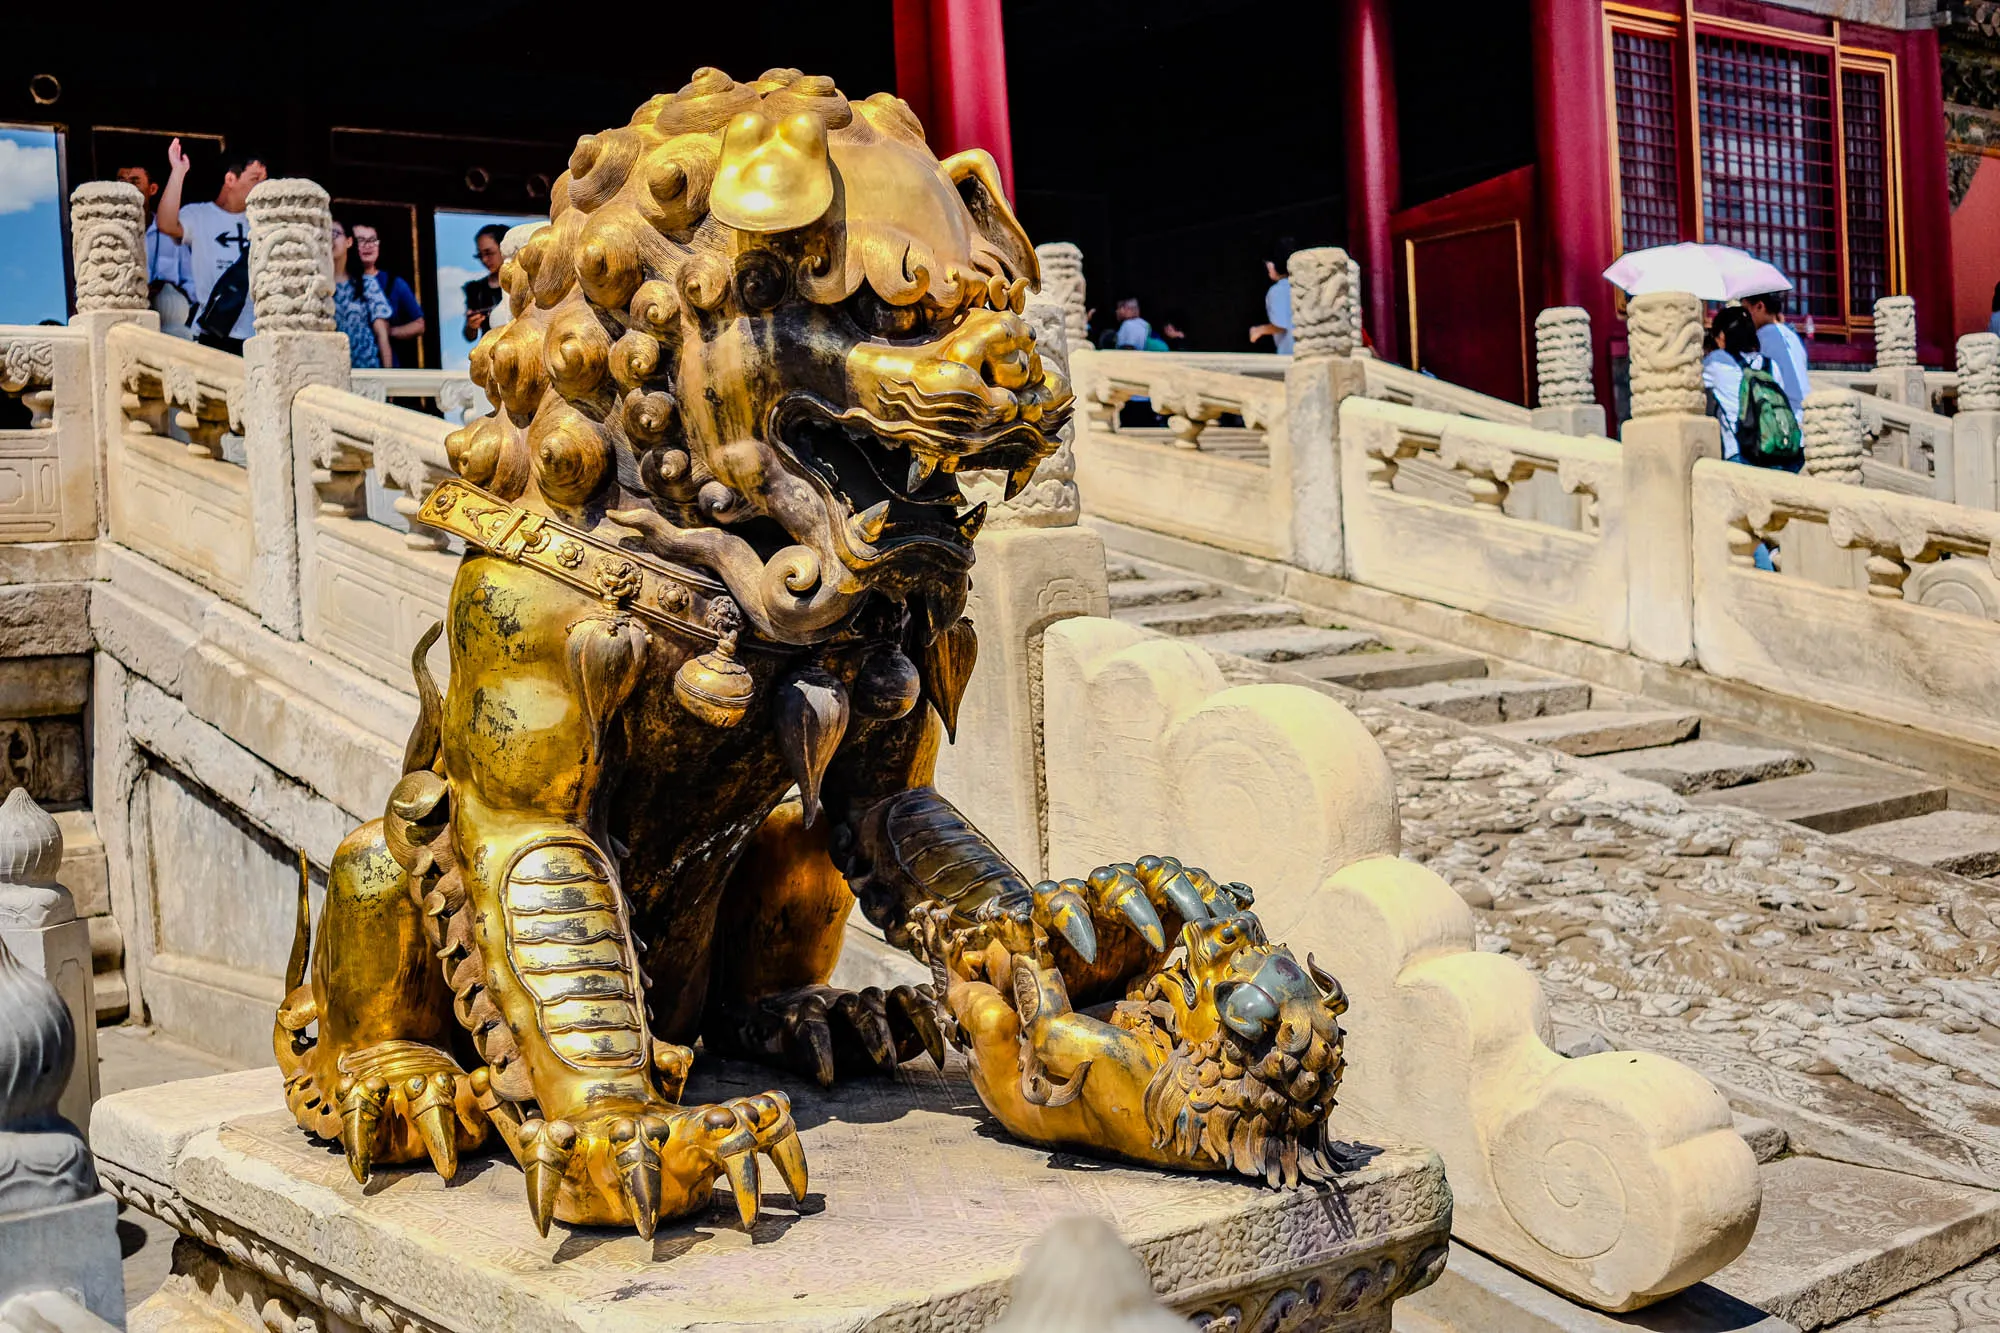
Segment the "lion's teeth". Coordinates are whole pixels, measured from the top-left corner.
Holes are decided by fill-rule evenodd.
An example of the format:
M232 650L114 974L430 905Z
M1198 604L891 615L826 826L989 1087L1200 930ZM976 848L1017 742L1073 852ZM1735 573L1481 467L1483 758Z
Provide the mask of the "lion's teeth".
M854 517L853 521L855 533L866 543L871 545L878 541L885 529L889 514L890 505L888 501L882 501Z
M1012 501L1031 481L1036 470L1036 464L1031 464L1010 473L1004 489L1005 498Z
M957 528L963 540L969 543L975 540L983 525L987 511L987 503L982 501L968 511L958 519Z
M906 484L906 492L913 494L929 480L936 468L936 460L919 455L913 455L908 472Z

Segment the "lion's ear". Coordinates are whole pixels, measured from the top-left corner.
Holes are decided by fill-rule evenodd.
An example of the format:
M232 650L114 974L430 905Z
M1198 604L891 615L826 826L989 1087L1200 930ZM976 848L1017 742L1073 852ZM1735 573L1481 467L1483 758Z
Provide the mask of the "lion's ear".
M797 229L822 218L832 203L834 190L825 123L819 116L801 112L775 123L757 112L746 112L733 120L726 131L709 199L710 213L722 223L743 232L772 233Z
M994 159L984 149L972 149L953 154L940 164L948 178L956 185L982 236L1012 270L1010 277L1027 277L1037 288L1040 284L1039 262L1032 245L1006 200Z

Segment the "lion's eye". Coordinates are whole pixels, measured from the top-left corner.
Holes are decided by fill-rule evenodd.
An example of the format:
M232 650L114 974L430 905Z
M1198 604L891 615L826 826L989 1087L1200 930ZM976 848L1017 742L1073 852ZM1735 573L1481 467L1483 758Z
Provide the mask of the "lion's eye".
M925 311L920 302L899 306L885 301L864 284L849 302L851 315L858 327L869 336L888 339L906 338L923 331L927 326Z

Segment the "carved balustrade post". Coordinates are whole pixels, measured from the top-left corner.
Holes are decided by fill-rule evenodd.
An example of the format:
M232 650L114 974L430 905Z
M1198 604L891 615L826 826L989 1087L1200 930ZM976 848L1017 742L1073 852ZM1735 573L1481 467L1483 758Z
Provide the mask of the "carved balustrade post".
M32 1293L62 1293L102 1319L123 1321L123 1279L116 1233L116 1203L99 1189L94 1163L82 1133L97 1086L90 952L84 924L75 917L73 900L54 878L62 856L61 830L21 787L0 804L0 1306L17 1311L15 1298ZM99 1325L80 1319L64 1328Z
M1595 395L1589 312L1578 306L1544 308L1536 318L1537 405L1530 413L1531 426L1573 436L1604 436L1607 418Z
M1627 310L1631 397L1634 415L1622 430L1627 540L1629 639L1634 654L1677 666L1693 661L1693 568L1692 469L1699 459L1721 457L1718 423L1708 416L1700 369L1703 329L1701 301L1689 294L1668 292L1633 296Z
M1809 394L1803 405L1801 421L1806 474L1822 480L1859 486L1863 484L1862 460L1867 456L1867 432L1857 395L1847 390L1823 390Z
M83 329L88 339L87 382L91 387L87 428L93 460L91 484L96 496L95 531L105 531L108 514L103 492L109 477L111 440L125 429L125 387L116 381L105 340L110 329L121 323L137 323L156 330L160 320L147 304L148 276L144 238L145 223L143 198L136 188L122 181L85 183L70 195L70 220L76 307L69 327ZM157 423L164 434L165 416Z
M1361 344L1359 267L1343 249L1329 247L1297 251L1288 257L1294 326L1294 358L1286 374L1286 415L1281 444L1275 440L1271 455L1273 493L1290 512L1291 562L1315 573L1339 578L1346 572L1341 484L1340 403L1365 391L1365 371L1356 358Z
M320 502L307 452L294 446L291 417L293 396L310 383L346 389L350 382L348 341L334 326L331 226L327 192L307 179L274 179L257 186L248 198L250 285L255 328L243 351L246 364L244 423L256 557L256 603L266 627L289 638L301 637L301 535L308 532Z
M1929 392L1918 356L1915 301L1911 296L1897 295L1878 299L1874 306L1877 393L1886 400L1930 411Z
M1957 341L1958 388L1958 410L1952 421L1951 498L1955 503L1988 510L2000 509L2000 334L1976 333L1963 336Z

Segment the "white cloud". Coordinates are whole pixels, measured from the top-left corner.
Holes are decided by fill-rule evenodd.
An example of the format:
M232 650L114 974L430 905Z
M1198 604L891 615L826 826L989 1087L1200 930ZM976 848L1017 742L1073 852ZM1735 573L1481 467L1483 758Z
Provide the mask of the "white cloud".
M57 157L54 148L43 146L25 146L10 138L0 137L0 215L25 212L40 204L56 200L59 193Z

